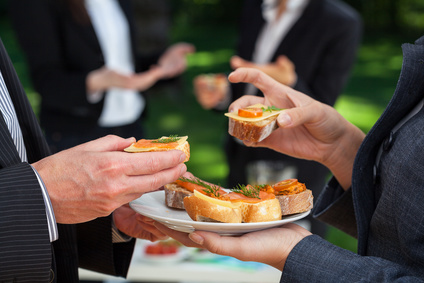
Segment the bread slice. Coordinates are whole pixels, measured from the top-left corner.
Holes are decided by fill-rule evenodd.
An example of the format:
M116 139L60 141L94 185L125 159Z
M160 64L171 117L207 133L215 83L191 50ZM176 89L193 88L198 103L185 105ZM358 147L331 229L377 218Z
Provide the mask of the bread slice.
M279 201L275 198L273 199L265 200L260 202L254 203L242 203L241 207L242 211L242 221L246 223L255 222L263 222L281 220L282 215L281 208Z
M233 136L239 139L244 141L257 142L261 141L267 137L278 127L277 122L277 116L271 116L266 119L257 121L249 121L237 120L229 117L229 122L228 133Z
M282 195L276 195L276 199L280 202L281 210L283 216L304 212L311 210L313 207L313 196L311 190L308 189L304 191L296 194Z
M193 195L194 194L190 191L182 187L175 183L171 183L164 186L165 196L165 202L166 206L173 208L180 209L185 209L183 199L186 197Z
M134 143L130 146L124 149L124 151L133 153L138 152L153 152L175 150L180 150L184 152L186 156L185 163L190 159L190 146L187 140L188 138L187 136L179 137L169 136L171 137L163 136L162 138L149 140L147 139L141 139Z
M224 201L206 196L201 193L197 191L194 191L194 195L184 198L184 205L187 213L193 221L210 222L237 223L242 223L242 212L240 208L240 203L234 204L228 201Z

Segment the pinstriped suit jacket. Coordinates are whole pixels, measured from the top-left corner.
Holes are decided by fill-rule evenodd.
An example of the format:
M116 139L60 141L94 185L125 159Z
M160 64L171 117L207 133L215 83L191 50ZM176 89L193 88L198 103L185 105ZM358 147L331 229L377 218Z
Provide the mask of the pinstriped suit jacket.
M75 225L58 225L59 233L59 239L51 245L49 238L44 202L38 181L29 163L22 163L3 118L0 113L0 282L49 282L51 268L53 268L57 282L78 282L78 266L89 269L114 275L125 276L127 272L131 258L134 240L128 243L112 244L111 233L111 217L98 219L87 223ZM1 40L0 41L0 68L16 111L27 151L28 162L32 163L49 155L49 150L35 116ZM52 265L52 253L55 257L55 264Z

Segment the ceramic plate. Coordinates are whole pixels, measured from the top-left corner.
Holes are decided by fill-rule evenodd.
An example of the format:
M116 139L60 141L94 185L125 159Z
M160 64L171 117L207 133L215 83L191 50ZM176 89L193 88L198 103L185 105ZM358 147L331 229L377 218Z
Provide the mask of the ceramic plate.
M130 207L139 213L160 222L170 228L179 231L189 233L195 230L199 230L215 232L221 235L238 235L246 233L275 227L301 219L307 216L311 212L309 211L288 216L284 216L281 220L265 222L245 223L224 223L202 222L193 221L185 211L186 210L181 210L170 208L165 205L165 195L164 191L157 191L155 192L147 193L130 203Z

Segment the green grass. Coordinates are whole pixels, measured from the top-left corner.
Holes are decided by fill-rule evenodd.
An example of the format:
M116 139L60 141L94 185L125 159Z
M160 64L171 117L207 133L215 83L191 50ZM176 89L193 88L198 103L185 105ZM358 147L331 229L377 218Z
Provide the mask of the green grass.
M191 159L187 164L188 170L201 178L216 183L224 184L228 170L223 149L223 144L227 129L227 119L220 113L203 110L196 101L192 88L192 80L194 76L203 73L230 72L228 61L233 52L233 48L236 43L236 28L216 26L174 27L172 34L172 41L183 41L195 43L198 52L190 56L188 69L175 89L161 88L149 95L149 102L148 117L146 121L146 136L152 138L171 134L188 135L191 147ZM351 80L334 107L349 121L361 128L364 132L368 132L383 111L394 91L400 70L402 59L402 54L400 46L402 42L413 42L414 38L408 38L383 34L366 34L358 55L358 60L353 70ZM25 61L16 42L9 24L3 17L0 21L0 35L7 48L36 113L38 112L39 98L32 88L29 80ZM356 251L356 240L349 236L335 229L330 229L327 239L331 242L346 249Z

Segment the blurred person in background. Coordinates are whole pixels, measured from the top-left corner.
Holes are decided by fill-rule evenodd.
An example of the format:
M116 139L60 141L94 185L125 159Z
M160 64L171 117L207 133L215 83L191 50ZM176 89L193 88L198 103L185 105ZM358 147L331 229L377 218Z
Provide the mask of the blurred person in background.
M173 78L181 74L186 69L186 55L194 51L194 46L186 43L177 43L159 52L145 56L138 55L135 38L135 31L138 27L134 25L132 4L130 0L19 0L10 2L10 15L19 41L28 61L31 78L35 89L41 95L40 123L45 132L47 140L53 151L56 152L107 134L114 134L126 137L132 136L143 137L142 121L148 107L145 97L140 92L148 89L160 80Z
M359 14L345 3L338 0L246 0L242 9L237 55L230 59L231 68L247 67L260 69L281 83L292 87L332 107L346 84L355 61L362 33L362 23ZM233 187L239 184L253 184L276 183L287 178L295 178L304 183L318 196L329 175L329 171L317 162L298 159L263 148L249 148L229 135L225 147L229 168L228 187ZM231 102L246 94L262 96L261 92L251 84L239 83L226 87L214 88L195 77L194 88L199 102L205 109L226 110ZM326 226L308 216L306 224L312 232L323 236L326 232Z

